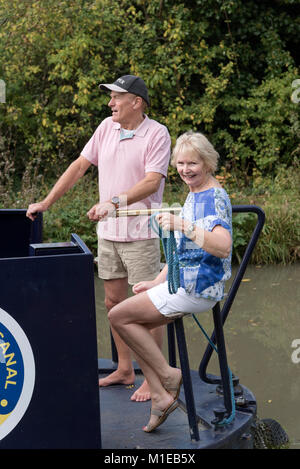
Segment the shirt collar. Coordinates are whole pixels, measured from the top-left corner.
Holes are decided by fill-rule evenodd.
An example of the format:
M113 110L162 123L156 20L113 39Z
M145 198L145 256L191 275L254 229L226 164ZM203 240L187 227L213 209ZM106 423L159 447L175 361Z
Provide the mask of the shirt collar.
M137 129L134 130L134 136L143 137L145 136L148 130L150 124L150 120L146 114L144 114L144 119ZM120 130L121 126L120 123L114 123L114 127L113 128L117 130Z

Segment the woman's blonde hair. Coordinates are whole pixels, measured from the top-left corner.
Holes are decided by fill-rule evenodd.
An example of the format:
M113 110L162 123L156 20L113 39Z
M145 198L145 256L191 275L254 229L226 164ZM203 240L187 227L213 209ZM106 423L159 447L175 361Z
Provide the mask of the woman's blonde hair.
M219 155L213 146L203 134L190 131L181 135L177 140L174 148L172 154L172 158L171 162L172 166L176 167L177 160L179 155L187 151L194 151L203 161L208 171L212 173L216 171L218 163Z

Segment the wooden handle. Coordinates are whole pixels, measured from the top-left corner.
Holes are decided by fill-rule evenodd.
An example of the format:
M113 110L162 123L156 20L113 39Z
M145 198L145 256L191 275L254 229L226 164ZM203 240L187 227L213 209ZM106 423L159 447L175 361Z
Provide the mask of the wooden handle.
M153 214L166 212L169 213L180 213L182 207L175 207L160 208L150 209L117 209L116 214L117 217L139 216L141 215L145 216L149 216Z

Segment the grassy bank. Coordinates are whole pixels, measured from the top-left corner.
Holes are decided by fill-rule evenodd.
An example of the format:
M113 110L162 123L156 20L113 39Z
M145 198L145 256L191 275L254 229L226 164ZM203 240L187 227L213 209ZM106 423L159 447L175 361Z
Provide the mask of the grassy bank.
M240 186L238 178L228 174L223 170L218 178L229 193L233 204L254 204L259 206L265 211L266 221L263 231L250 261L257 264L288 263L299 261L300 257L300 177L299 164L295 165L287 170L280 170L275 178L262 178L258 176L248 187ZM44 242L51 242L66 241L70 239L70 235L73 231L80 236L92 251L96 255L96 225L88 220L86 212L98 199L97 177L95 171L90 171L84 178L49 210L44 215ZM51 184L44 181L37 175L29 177L29 173L24 175L21 187L17 191L8 180L0 180L0 208L26 208L30 202L40 200L51 189ZM256 216L252 214L235 214L233 218L234 240L233 260L239 262L256 221ZM183 203L187 193L187 189L172 173L166 184L164 200L168 204Z

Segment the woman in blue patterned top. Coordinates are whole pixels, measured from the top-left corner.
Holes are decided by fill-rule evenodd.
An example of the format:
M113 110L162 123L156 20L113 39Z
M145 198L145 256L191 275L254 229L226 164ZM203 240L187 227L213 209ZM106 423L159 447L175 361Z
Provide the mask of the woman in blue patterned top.
M163 231L174 231L176 235L180 274L180 287L175 294L169 293L167 278L168 268L167 264L155 280L141 282L132 287L135 295L114 307L109 314L110 323L133 351L147 381L150 389L152 404L150 420L144 428L144 432L151 432L164 422L168 415L175 410L178 405L177 401L182 380L180 369L170 367L149 331L155 327L167 324L176 318L185 314L198 313L210 310L224 295L224 284L231 274L232 225L231 220L231 204L228 196L213 175L216 169L219 155L204 135L199 133L187 132L178 138L173 153L172 164L176 167L181 178L188 186L190 190L179 217L168 213L160 213L156 218Z

